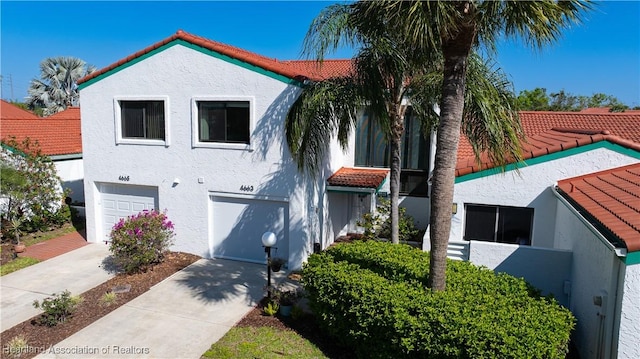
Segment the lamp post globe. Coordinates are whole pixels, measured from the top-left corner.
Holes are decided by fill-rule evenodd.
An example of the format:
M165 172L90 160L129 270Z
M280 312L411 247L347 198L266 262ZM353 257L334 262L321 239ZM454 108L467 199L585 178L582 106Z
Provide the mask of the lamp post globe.
M262 238L261 238L263 246L267 247L271 247L275 245L277 240L277 239L276 235L272 232L265 232L262 236Z

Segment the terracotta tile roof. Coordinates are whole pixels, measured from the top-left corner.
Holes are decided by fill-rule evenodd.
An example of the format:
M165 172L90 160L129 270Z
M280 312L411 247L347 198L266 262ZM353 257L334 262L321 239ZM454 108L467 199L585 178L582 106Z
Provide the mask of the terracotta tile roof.
M29 111L23 109L8 102L4 100L0 100L0 119L11 119L15 120L24 119L38 119L39 117L33 113Z
M541 111L521 111L519 113L522 126L526 137L530 137L555 128L606 130L612 135L635 142L640 143L640 111L631 111L620 113L561 112ZM460 159L473 156L473 152L467 138L463 136L461 138L458 150L458 159Z
M74 120L78 120L81 118L80 115L80 108L78 107L70 107L65 110L44 118L48 120L53 119L61 120L63 119Z
M62 112L45 118L25 119L1 119L0 126L2 130L2 139L3 141L12 136L19 142L28 137L32 140L37 140L43 153L49 156L59 155L78 154L82 153L81 125L79 108L71 108Z
M367 188L372 188L377 189L382 185L386 178L389 171L388 169L355 168L341 167L340 169L327 179L328 184L332 186L354 187Z
M627 250L631 252L640 251L640 163L635 164L563 180L558 182L558 189L585 211L602 226L626 245Z
M621 137L612 135L607 131L572 129L574 128L553 128L553 129L532 135L526 138L522 150L523 159L525 160L561 151L602 141L608 141L640 152L640 143L631 141ZM457 161L456 168L456 177L477 172L495 167L486 154L482 154L480 160L480 164L478 164L474 156L462 158Z
M137 52L115 63L93 73L79 80L77 84L81 84L111 71L129 62L165 45L177 40L182 40L194 45L225 55L232 58L292 79L304 80L306 78L314 80L319 80L340 74L350 69L351 60L327 60L321 68L317 68L314 61L284 61L259 55L255 53L225 44L187 33L179 29L175 34L163 40Z

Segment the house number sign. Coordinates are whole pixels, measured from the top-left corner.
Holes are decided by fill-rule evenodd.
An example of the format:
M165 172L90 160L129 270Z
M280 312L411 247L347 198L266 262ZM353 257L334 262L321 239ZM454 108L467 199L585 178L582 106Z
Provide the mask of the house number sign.
M130 176L128 175L124 176L126 175L120 175L118 179L120 180L118 181L128 182L130 180Z
M254 187L253 186L245 185L241 185L240 187L240 191L247 192L252 192L254 191Z

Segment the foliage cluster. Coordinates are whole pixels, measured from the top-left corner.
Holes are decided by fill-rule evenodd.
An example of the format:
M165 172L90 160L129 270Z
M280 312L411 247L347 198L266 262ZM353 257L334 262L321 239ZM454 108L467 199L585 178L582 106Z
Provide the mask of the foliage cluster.
M602 93L596 93L589 97L582 95L578 96L568 93L563 90L553 93L548 94L546 88L536 88L532 90L524 90L520 92L517 98L517 102L519 110L539 111L580 111L587 108L593 108L608 107L610 112L623 112L630 108L613 96Z
M55 166L49 157L43 154L37 142L32 142L29 138L25 138L21 143L14 138L10 138L3 142L0 155L1 175L0 187L3 199L0 203L0 212L4 223L15 221L20 221L19 230L30 232L47 229L52 226L60 226L70 220L70 210L63 202L65 194L61 186L61 181L57 174Z
M133 273L145 270L155 264L162 262L165 253L173 243L174 236L173 227L173 223L169 221L165 213L154 210L150 211L146 210L123 219L114 225L110 234L110 249L115 263L126 273Z
M384 238L388 239L391 238L391 219L390 215L391 209L391 204L389 200L385 199L381 199L378 204L375 212L364 214L361 221L358 221L358 226L364 227L363 239L370 240ZM419 231L415 226L413 218L406 214L406 208L399 206L399 241L406 241L411 240L417 235Z
M39 324L51 327L63 322L72 315L78 305L82 302L82 298L79 296L72 296L68 289L58 294L53 294L53 297L44 298L40 303L37 299L33 302L33 306L37 309L41 309L45 312L37 319Z
M393 245L386 242L368 241L337 245L322 253L312 255L303 270L303 282L311 308L317 316L324 330L347 346L354 348L360 357L395 358L424 358L428 357L449 358L473 357L480 358L564 358L567 352L570 334L575 324L573 315L554 300L540 296L539 292L522 280L465 262L450 261L447 265L447 291L432 291L426 287L429 270L429 254L405 245Z

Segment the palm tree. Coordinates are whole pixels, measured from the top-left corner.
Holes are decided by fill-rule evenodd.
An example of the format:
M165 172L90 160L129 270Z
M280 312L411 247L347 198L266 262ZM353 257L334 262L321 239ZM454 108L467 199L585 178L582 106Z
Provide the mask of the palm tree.
M444 58L443 79L441 86L440 119L437 134L437 147L432 187L430 229L431 253L429 286L435 290L445 290L446 251L451 227L450 210L453 197L456 158L461 128L467 129L463 124L466 85L469 56L472 50L481 46L490 52L494 52L497 39L501 36L519 39L533 48L540 48L558 39L564 29L572 23L580 23L581 12L590 9L590 3L576 0L562 1L549 0L533 1L390 1L360 2L354 4L359 12L374 17L381 17L397 32L402 34L411 47L420 52L438 50ZM509 158L490 151L490 155L498 165L501 159ZM483 146L474 146L474 150L480 150Z
M357 44L361 47L353 62L353 71L348 75L307 84L287 115L286 122L286 138L291 152L299 167L313 173L317 172L317 166L323 159L331 139L335 135L344 149L347 145L347 140L356 123L356 114L366 104L369 112L383 130L390 145L391 238L393 243L399 243L398 216L401 154L400 144L404 131L404 116L409 103L424 123L423 129L428 130L439 123L432 106L440 100L439 90L442 79L442 61L437 52L419 52L405 42L402 36L378 14L359 12L358 4L346 5L334 5L327 8L314 20L305 40L305 53L316 58L320 67L325 54L343 44ZM469 92L468 100L469 104L465 123L476 139L479 149L492 147L497 152L518 156L519 140L519 122L514 110L515 96L509 83L501 72L492 68L479 57L474 55L471 62L474 90Z
M32 108L37 107L44 107L44 116L51 115L66 109L67 107L79 105L79 93L77 89L77 81L81 78L95 71L95 67L86 64L83 60L72 57L56 57L43 60L40 65L40 80L33 79L28 90L29 95L27 101L28 105Z

